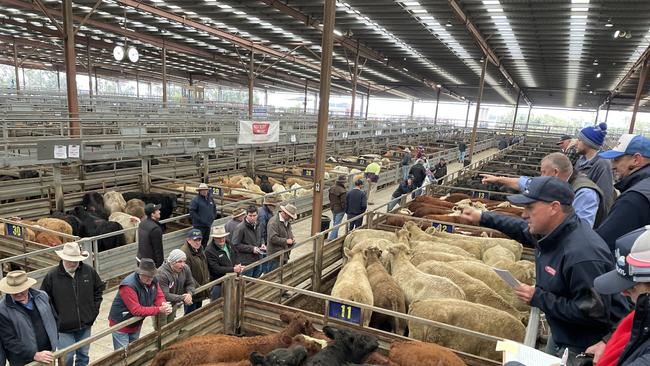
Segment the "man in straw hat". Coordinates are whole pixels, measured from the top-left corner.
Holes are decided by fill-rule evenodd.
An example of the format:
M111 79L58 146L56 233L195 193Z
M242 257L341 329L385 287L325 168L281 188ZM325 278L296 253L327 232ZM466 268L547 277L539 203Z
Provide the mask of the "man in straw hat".
M52 304L58 315L59 347L64 348L90 337L92 326L99 313L105 286L98 273L89 265L82 262L90 255L86 252L82 252L77 242L69 242L64 245L62 250L54 251L61 259L58 266L49 272L44 278L40 289L49 295ZM90 344L66 355L66 365L87 366L89 361Z
M408 171L409 173L412 158L411 151L408 147L403 150L403 154L401 162L402 174L404 180L406 180L408 176Z
M240 207L235 208L234 213L233 211L232 217L225 225L225 229L229 234L233 233L236 227L243 221L246 214L246 210L244 207L238 206Z
M202 231L202 246L205 247L207 245L211 226L216 217L217 213L216 206L213 200L212 192L206 183L201 183L197 188L198 194L191 201L189 208L189 213L193 227Z
M136 271L127 276L120 284L109 313L109 327L134 317L141 317L154 316L159 314L163 316L169 315L172 310L172 306L167 302L158 281L155 277L157 271L154 261L149 258L142 258ZM137 322L120 329L112 333L113 345L115 350L125 348L131 343L138 339L139 337L143 320Z
M268 254L270 255L288 248L294 245L295 241L291 226L291 222L297 218L297 208L292 204L288 204L284 205L280 205L278 212L268 223L267 227L268 235L268 241L267 246ZM272 260L270 266L270 271L271 271L279 266L279 260ZM284 262L288 261L289 257L288 252L284 256Z
M34 279L28 277L25 271L11 271L0 282L0 290L7 295L0 301L0 340L4 349L6 357L11 366L25 365L34 361L49 363L54 360L53 353L58 347L58 334L55 313L50 304L49 296L44 292L31 287L38 282Z
M236 252L227 240L229 235L224 226L216 226L212 228L211 236L211 240L208 245L205 253L208 264L208 268L210 273L210 281L216 280L228 273L242 273L243 266L238 261ZM210 296L212 302L221 297L221 283L213 287Z

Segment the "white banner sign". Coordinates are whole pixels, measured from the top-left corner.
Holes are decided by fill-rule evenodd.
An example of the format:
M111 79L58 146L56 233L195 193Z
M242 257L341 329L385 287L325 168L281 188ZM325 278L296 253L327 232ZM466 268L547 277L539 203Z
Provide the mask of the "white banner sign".
M241 144L274 143L279 142L279 121L245 121L239 120L239 134L238 143Z

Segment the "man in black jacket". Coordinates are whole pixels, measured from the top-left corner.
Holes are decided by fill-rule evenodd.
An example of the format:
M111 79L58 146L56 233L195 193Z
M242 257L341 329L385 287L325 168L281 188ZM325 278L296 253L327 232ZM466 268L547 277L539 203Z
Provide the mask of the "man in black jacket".
M266 246L262 247L257 234L257 207L251 204L246 210L246 215L241 223L237 226L232 234L232 245L238 254L238 259L242 265L248 265L261 259L262 252L266 251ZM260 277L262 273L262 267L258 266L244 273L244 274L250 277Z
M424 159L418 159L416 163L411 168L408 175L413 175L414 178L413 183L413 190L420 188L423 184L426 178L426 169L424 166ZM415 198L416 192L413 191L412 198ZM421 195L421 192L417 194L417 195Z
M578 219L571 206L574 194L569 184L554 177L545 176L530 179L522 194L507 197L510 202L524 206L523 219L470 209L466 209L463 213L465 219L483 226L499 230L523 244L536 247L536 286L522 284L514 289L520 300L539 308L545 313L552 333L546 352L560 356L566 347L572 352L580 353L606 335L614 324L627 314L628 309L625 300L619 295L599 295L593 288L593 280L600 275L614 269L614 258L604 242L585 221Z
M399 197L408 193L412 192L414 188L413 182L414 178L413 175L408 175L406 181L405 179L391 195L391 200L388 205L387 210L389 213L399 202Z
M94 268L82 262L88 258L88 253L80 251L79 245L75 242L65 243L62 250L55 251L61 260L58 266L50 271L44 278L40 289L48 294L51 302L58 315L59 347L64 348L90 337L91 333L91 328L99 312L105 285ZM66 365L72 366L76 354L75 366L86 366L89 362L89 353L90 343L72 353L66 354Z
M364 213L367 209L367 198L366 193L362 190L363 184L363 180L360 179L355 182L355 187L347 193L346 198L346 212L348 220L349 220L359 215ZM349 222L349 230L352 230L356 228L361 226L363 222L363 217Z
M617 238L633 230L650 224L650 139L641 135L624 134L620 138L619 143L614 149L598 154L602 159L611 159L613 171L618 181L615 186L621 193L612 206L608 215L598 228L597 232L605 241L613 252Z
M138 261L143 258L152 258L157 268L161 266L164 260L163 246L162 239L163 234L162 229L159 223L160 217L160 211L161 205L151 204L146 204L144 209L146 217L139 225L138 230L138 248L137 257Z
M442 184L442 178L447 175L448 170L447 169L447 164L444 158L440 158L439 162L434 166L433 171L433 175L436 180L437 180L437 184Z
M208 245L205 253L208 264L211 282L222 277L226 274L232 272L241 273L243 268L237 259L237 253L226 239L229 235L224 226L216 226L212 228L211 236L211 240ZM221 283L213 287L210 297L212 302L221 297Z
M346 175L340 175L337 180L334 186L329 189L329 195L330 206L333 216L333 221L332 226L337 226L342 222L346 209L346 201L347 191L345 185L348 178ZM335 240L338 236L338 228L336 228L328 235L328 240Z
M191 218L191 222L194 228L201 230L202 234L202 244L204 248L207 244L210 233L210 229L217 213L210 189L206 183L200 183L197 189L198 195L194 197L190 203L188 210Z

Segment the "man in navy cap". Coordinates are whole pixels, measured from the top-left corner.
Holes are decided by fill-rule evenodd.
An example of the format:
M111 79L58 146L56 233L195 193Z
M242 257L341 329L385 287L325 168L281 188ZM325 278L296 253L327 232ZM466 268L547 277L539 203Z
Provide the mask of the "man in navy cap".
M620 137L618 145L611 150L598 154L602 159L611 159L613 171L617 181L615 186L621 194L614 203L607 217L598 228L597 232L605 241L613 252L617 238L633 230L650 224L650 139L641 135L625 134Z
M593 282L596 277L613 269L613 257L603 240L595 233L585 221L579 220L571 206L574 194L569 184L554 177L545 176L530 179L521 194L508 196L510 202L524 207L523 219L470 209L464 211L463 216L471 222L502 231L509 236L527 246L536 246L536 286L520 285L514 289L519 299L542 310L545 314L552 332L546 352L560 356L566 347L578 354L595 343L608 333L612 325L625 316L627 309L623 298L619 295L611 296L599 295L593 288Z
M635 305L635 310L624 318L610 337L603 338L603 340L588 348L586 352L594 355L593 363L604 366L623 365L646 365L650 363L650 334L647 330L650 325L650 225L633 231L617 239L615 245L616 269L597 277L594 282L595 289L602 294L614 294L621 293L629 298Z

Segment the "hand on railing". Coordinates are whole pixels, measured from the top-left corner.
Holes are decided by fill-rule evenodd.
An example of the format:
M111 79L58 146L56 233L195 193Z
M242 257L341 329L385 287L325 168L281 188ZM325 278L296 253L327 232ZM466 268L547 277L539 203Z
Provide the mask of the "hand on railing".
M33 359L38 362L45 363L49 363L53 362L54 358L54 354L50 351L41 351L35 353Z

